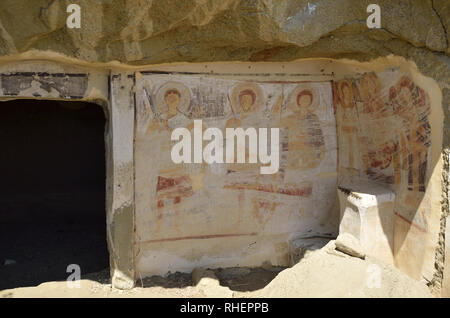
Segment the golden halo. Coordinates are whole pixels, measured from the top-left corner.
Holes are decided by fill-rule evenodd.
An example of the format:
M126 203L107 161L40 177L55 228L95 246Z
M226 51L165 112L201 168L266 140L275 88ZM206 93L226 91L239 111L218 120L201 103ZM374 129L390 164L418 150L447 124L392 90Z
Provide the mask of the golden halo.
M295 112L297 111L299 106L298 107L297 99L300 94L304 94L306 93L311 95L312 99L311 104L308 108L314 108L318 106L319 101L319 97L315 89L310 86L311 85L304 84L300 84L291 92L288 98L288 102L287 107L290 110Z
M176 91L180 96L180 102L178 106L177 105L177 110L181 113L187 116L191 97L190 94L190 90L184 85L178 82L174 82L170 81L161 86L158 90L156 94L156 111L158 115L162 119L167 119L169 111L169 108L165 100L165 97L168 91Z
M252 112L258 110L262 104L263 100L263 94L260 86L255 83L251 82L241 83L236 85L233 90L231 100L232 104L232 108L235 114L239 114L245 112ZM247 93L252 96L253 100L252 105L250 109L246 111L243 110L240 103L240 96Z

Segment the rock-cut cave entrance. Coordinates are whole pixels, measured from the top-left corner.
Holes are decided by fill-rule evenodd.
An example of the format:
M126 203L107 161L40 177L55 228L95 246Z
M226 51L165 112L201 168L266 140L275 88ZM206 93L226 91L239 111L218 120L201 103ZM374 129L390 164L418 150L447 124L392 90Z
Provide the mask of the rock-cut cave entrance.
M0 290L19 287L34 286L47 281L64 280L71 274L66 272L68 264L79 264L82 275L101 271L108 268L109 262L106 239L105 186L105 144L104 140L105 118L102 108L95 104L73 101L29 100L14 100L0 103L0 247Z

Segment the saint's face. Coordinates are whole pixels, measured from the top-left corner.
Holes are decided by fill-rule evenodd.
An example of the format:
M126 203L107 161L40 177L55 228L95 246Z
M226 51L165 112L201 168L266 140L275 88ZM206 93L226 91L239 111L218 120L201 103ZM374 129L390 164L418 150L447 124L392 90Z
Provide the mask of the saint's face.
M376 97L377 93L377 86L376 79L372 77L368 77L370 78L366 78L365 84L367 92L365 93L367 94L366 98L368 98L368 99Z
M239 99L241 107L244 112L246 112L250 111L254 103L254 99L252 95L249 93L245 93L241 95L240 95Z
M181 99L180 94L176 91L169 91L165 96L165 101L168 107L168 114L169 118L175 116L177 113L177 109L180 103Z
M312 103L312 97L308 94L303 94L297 98L297 100L298 108L301 109L307 110L311 105Z
M346 108L352 108L353 104L351 98L352 100L352 93L349 86L345 84L342 90L343 98L343 106Z

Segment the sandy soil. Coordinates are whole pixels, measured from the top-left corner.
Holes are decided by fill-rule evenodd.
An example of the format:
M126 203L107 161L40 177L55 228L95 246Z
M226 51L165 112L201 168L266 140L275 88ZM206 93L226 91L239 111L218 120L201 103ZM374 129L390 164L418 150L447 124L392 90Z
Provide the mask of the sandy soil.
M129 290L118 290L111 287L108 270L86 275L80 282L80 288L69 288L66 282L48 282L35 287L19 288L0 291L0 297L156 297L185 297L189 298L208 297L363 297L433 297L424 283L412 279L392 266L369 256L364 260L350 256L335 250L334 241L330 241L325 247L320 250L310 252L293 267L285 269L278 267L254 268L238 268L216 269L207 276L199 278L195 285L193 275L185 273L177 273L164 277L155 276L139 280L136 288Z
M218 269L214 270L217 279L216 282L199 283L195 285L190 273L175 273L166 277L154 276L138 280L135 288L131 290L120 290L112 288L110 282L108 268L100 272L85 275L80 281L80 288L69 288L68 284L64 281L56 281L43 283L34 287L29 287L17 288L0 291L0 298L19 297L87 297L91 298L102 297L150 297L154 298L165 297L177 297L196 298L216 296L221 297L233 296L234 297L240 297L266 286L284 268L278 267L273 267L269 268L236 268Z

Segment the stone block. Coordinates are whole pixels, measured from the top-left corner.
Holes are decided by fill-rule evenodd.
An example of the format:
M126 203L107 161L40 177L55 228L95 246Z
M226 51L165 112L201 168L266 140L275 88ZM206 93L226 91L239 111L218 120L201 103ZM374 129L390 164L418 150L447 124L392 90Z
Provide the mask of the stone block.
M338 194L341 222L340 220L339 234L346 233L351 234L358 239L362 247L367 254L376 257L389 264L394 264L393 250L394 238L394 205L395 195L394 191L383 185L373 182L357 180L352 182L343 183L338 188Z
M346 254L350 256L357 257L363 259L365 259L365 252L358 239L355 238L352 234L344 232L339 235L335 242L335 249Z

